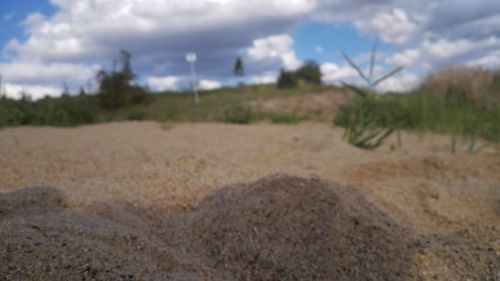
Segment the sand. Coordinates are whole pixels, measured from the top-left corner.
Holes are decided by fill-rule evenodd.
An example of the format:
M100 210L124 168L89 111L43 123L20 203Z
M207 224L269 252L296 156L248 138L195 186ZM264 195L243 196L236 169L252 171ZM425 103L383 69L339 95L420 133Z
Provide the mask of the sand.
M92 280L210 280L348 280L360 276L360 280L392 280L386 275L397 267L405 277L396 280L497 280L500 276L500 156L493 146L474 154L467 154L465 144L460 145L456 155L451 155L449 136L403 134L403 147L399 149L395 138L376 151L359 150L341 141L342 130L326 124L302 124L293 126L264 124L241 126L218 124L165 124L132 122L96 125L70 129L50 128L17 128L0 130L0 189L5 207L0 207L1 260L5 266L7 258L22 268L0 268L7 280L30 280L29 273L41 276L41 272L48 272L42 280L54 280L66 273L77 274L64 280ZM249 214L268 205L270 210L314 210L325 213L320 234L305 233L326 246L336 236L332 234L335 219L327 220L336 212L343 214L341 222L352 221L351 207L372 215L358 222L364 228L376 227L377 231L355 231L351 225L342 228L368 244L360 248L350 247L335 250L347 253L354 250L375 253L388 247L380 237L398 237L409 251L393 262L373 264L373 271L353 271L353 264L369 264L370 256L344 254L357 260L339 259L337 263L345 267L324 267L319 257L339 258L327 254L317 244L312 252L298 250L298 258L278 267L271 261L285 258L293 249L290 244L256 266L249 255L271 247L270 235L256 235L257 249L243 243L250 240L236 236L241 231L250 231L258 221L237 222L228 212ZM328 204L313 208L313 201L324 197L332 202L345 202L339 190L349 190L356 199L344 208L328 208ZM214 248L200 242L207 241L212 245L221 239L228 245L228 267L221 270L215 262L221 255L221 245ZM287 174L281 189L267 190L259 180L277 174ZM303 198L304 206L274 204L265 200L275 197ZM289 227L303 231L291 222L264 228L280 238ZM48 263L48 255L59 259L66 255L68 269L56 269L60 262ZM324 275L311 276L311 271L297 269L300 260L308 268L317 266ZM315 191L310 194L291 188L302 182ZM306 246L302 238L291 234L287 241ZM226 228L231 237L220 238L217 232L221 225ZM394 229L386 229L382 221L390 221ZM245 192L245 185L250 190L261 190L253 195ZM247 255L239 258L242 249L247 249ZM256 199L259 207L248 205ZM306 214L296 214L308 221ZM228 203L219 206L217 199ZM199 224L188 224L197 218ZM313 215L314 224L321 225Z

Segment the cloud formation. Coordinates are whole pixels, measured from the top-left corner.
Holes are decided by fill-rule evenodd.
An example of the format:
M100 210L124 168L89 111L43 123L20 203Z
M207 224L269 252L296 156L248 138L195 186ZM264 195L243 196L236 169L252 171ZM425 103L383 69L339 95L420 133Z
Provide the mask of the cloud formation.
M3 46L0 72L11 85L22 85L36 89L59 88L64 81L74 88L82 85L101 67L110 68L110 58L115 56L121 47L134 54L133 65L138 72L144 74L141 81L158 90L179 89L190 83L186 76L190 72L184 60L185 52L197 52L200 59L198 70L205 88L219 87L231 79L234 60L238 55L244 57L248 83L265 83L275 81L279 68L294 69L302 64L295 52L293 39L289 34L304 20L319 21L328 24L342 24L351 25L364 35L376 37L393 47L394 52L385 56L382 67L387 70L396 66L405 66L407 71L387 82L384 87L393 89L400 85L406 85L427 71L451 64L461 64L490 67L499 67L500 60L500 2L496 0L469 1L465 0L421 1L389 0L251 0L245 1L227 0L49 0L59 10L51 17L38 13L30 14L22 23L27 39L23 42L14 39ZM343 62L323 62L321 67L326 83L337 83L343 79L354 79L355 73ZM315 53L320 54L322 49L319 45Z
M0 70L6 74L7 79L31 85L39 85L45 79L45 84L59 83L75 73L76 68L80 68L79 75L67 83L75 86L83 80L90 78L96 64L107 66L109 58L114 56L121 47L134 54L134 65L138 72L145 73L152 77L177 76L187 71L183 56L187 52L197 52L202 62L199 66L199 72L205 79L201 87L212 88L219 86L212 82L207 82L215 79L219 80L230 75L233 61L240 54L247 54L246 48L251 48L250 56L260 56L261 60L273 55L271 50L264 50L267 44L271 44L270 48L287 48L287 42L281 42L283 38L265 39L269 36L289 31L302 18L312 11L314 4L306 0L262 0L240 1L208 0L172 0L168 1L156 0L110 0L106 1L92 0L50 0L60 10L50 18L38 13L31 14L22 23L28 38L24 43L12 39L3 49L4 56L14 58L10 63L0 65ZM283 49L280 58L290 65L297 64L294 54L288 53ZM41 70L45 66L49 70L40 77L32 74ZM26 69L31 65L32 69L24 77L19 69ZM255 58L252 62L258 63L259 58ZM89 66L84 70L81 64Z

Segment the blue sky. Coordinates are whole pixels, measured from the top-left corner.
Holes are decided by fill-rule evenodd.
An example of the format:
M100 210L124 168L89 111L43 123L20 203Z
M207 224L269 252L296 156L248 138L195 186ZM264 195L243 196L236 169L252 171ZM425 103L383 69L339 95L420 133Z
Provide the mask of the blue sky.
M37 12L50 16L56 12L56 8L48 3L46 0L22 0L18 1L8 0L0 0L1 21L2 19L0 34L0 46L4 46L9 41L14 38L18 38L20 40L24 40L27 38L23 31L22 21L30 14Z
M187 51L197 52L200 59L197 65L202 88L209 89L234 84L236 80L232 75L232 66L236 57L241 55L246 67L245 82L250 83L272 83L281 68L293 70L309 59L315 59L320 65L325 83L334 84L344 81L359 82L356 74L344 61L340 52L348 53L356 62L366 66L368 55L375 40L379 42L379 65L376 70L378 76L397 66L404 66L405 70L397 76L380 85L380 91L410 89L429 71L456 64L493 68L500 66L500 1L492 0L467 1L463 0L422 1L386 0L375 1L363 0L191 0L105 0L0 0L0 71L8 96L16 97L21 90L29 91L36 98L45 95L60 95L62 83L67 83L75 91L83 86L91 90L95 88L92 79L98 69L108 69L121 47L133 52L133 66L139 74L138 82L157 90L172 90L181 89L189 84L188 71L184 56Z
M377 40L377 37L373 35L366 35L360 34L351 24L339 24L333 25L331 24L306 20L297 27L291 34L295 41L294 48L296 53L299 58L304 60L309 59L314 59L319 62L325 63L330 61L341 62L345 59L342 58L341 52L345 52L346 54L353 55L370 52L374 44ZM379 47L379 52L388 52L392 51L391 46L383 43Z

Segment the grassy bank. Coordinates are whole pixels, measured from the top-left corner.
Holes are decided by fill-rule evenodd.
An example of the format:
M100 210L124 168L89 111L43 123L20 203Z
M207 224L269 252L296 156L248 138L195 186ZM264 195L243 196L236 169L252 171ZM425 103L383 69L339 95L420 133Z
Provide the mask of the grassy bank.
M500 103L494 102L478 107L457 97L434 97L427 92L417 92L407 95L389 95L362 101L359 100L352 103L350 107L368 106L376 117L374 126L388 127L422 131L428 131L468 136L473 136L477 135L496 142L500 142ZM346 106L336 118L335 123L342 126L346 125Z
M147 105L139 105L113 110L103 108L97 96L90 95L78 96L65 96L58 98L47 98L36 101L27 99L15 100L0 97L0 127L27 125L34 126L70 126L106 122L132 120L149 120L163 122L225 122L243 124L264 120L275 123L294 124L313 118L307 115L296 115L292 113L276 112L260 114L246 106L251 101L264 101L279 97L295 97L313 95L327 91L334 91L340 93L346 90L334 87L308 86L283 90L277 89L275 85L260 85L204 91L200 95L200 105L195 107L192 92L172 93L155 93L153 101ZM460 137L473 138L479 137L495 142L500 143L500 75L496 76L488 72L473 75L469 72L459 73L455 72L445 77L434 76L430 78L417 90L408 94L368 94L364 97L359 96L341 108L335 119L335 125L347 127L355 111L363 124L363 129L369 129L360 139L368 137L381 128L414 130L412 131L447 133ZM386 133L380 130L379 136Z
M82 96L65 96L58 98L45 98L34 102L27 99L15 100L4 98L0 98L0 127L27 125L36 126L70 126L106 122L132 120L149 120L163 122L227 122L244 124L265 119L277 123L297 123L307 118L300 116L275 114L261 115L247 108L245 104L251 101L266 100L278 97L289 97L310 95L334 89L333 87L308 86L292 89L276 89L275 85L260 85L256 86L245 86L237 88L226 88L200 92L200 105L195 107L192 92L171 93L167 92L151 94L154 98L152 103L147 105L139 105L113 110L103 108L97 96L90 95Z
M430 75L418 89L408 94L393 94L381 95L360 91L359 96L343 107L334 122L338 125L355 128L361 128L367 131L377 128L400 129L405 129L423 132L427 131L452 134L454 136L468 138L472 143L477 136L495 142L500 142L500 73L477 69L452 69L443 71Z

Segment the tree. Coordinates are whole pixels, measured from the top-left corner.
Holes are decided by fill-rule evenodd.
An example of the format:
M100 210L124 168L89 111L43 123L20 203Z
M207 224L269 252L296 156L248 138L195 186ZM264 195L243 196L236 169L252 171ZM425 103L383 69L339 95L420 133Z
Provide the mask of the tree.
M81 87L79 92L79 96L86 96L87 94L84 88L85 87Z
M244 67L243 62L241 58L242 57L237 57L234 68L234 75L240 77L244 76Z
M121 49L120 52L120 62L122 66L122 70L121 71L129 80L129 82L133 80L135 77L135 75L132 70L131 65L131 60L132 54L127 51L123 49Z
M280 75L277 82L277 86L279 89L294 88L298 86L298 80L294 72L287 71L281 68Z
M69 96L70 94L69 88L66 82L64 82L62 86L63 89L62 94L63 97Z
M142 88L140 86L132 85L135 75L132 70L131 63L131 59L132 55L127 51L122 49L120 52L120 57L118 61L121 67L119 71L113 71L109 73L104 70L99 71L96 76L99 86L99 91L98 95L104 108L111 109L117 109L127 107L134 104L148 104L151 100L151 96Z
M299 86L299 84L303 83L315 85L322 85L322 74L318 63L313 60L308 60L305 64L295 71L286 71L282 69L277 83L277 87L281 89L286 88L294 88Z
M301 80L309 84L317 85L321 85L322 81L322 74L319 66L317 62L313 60L308 60L306 63L297 70L295 72L297 79Z
M2 75L0 73L0 97L4 96L3 89L2 79Z

